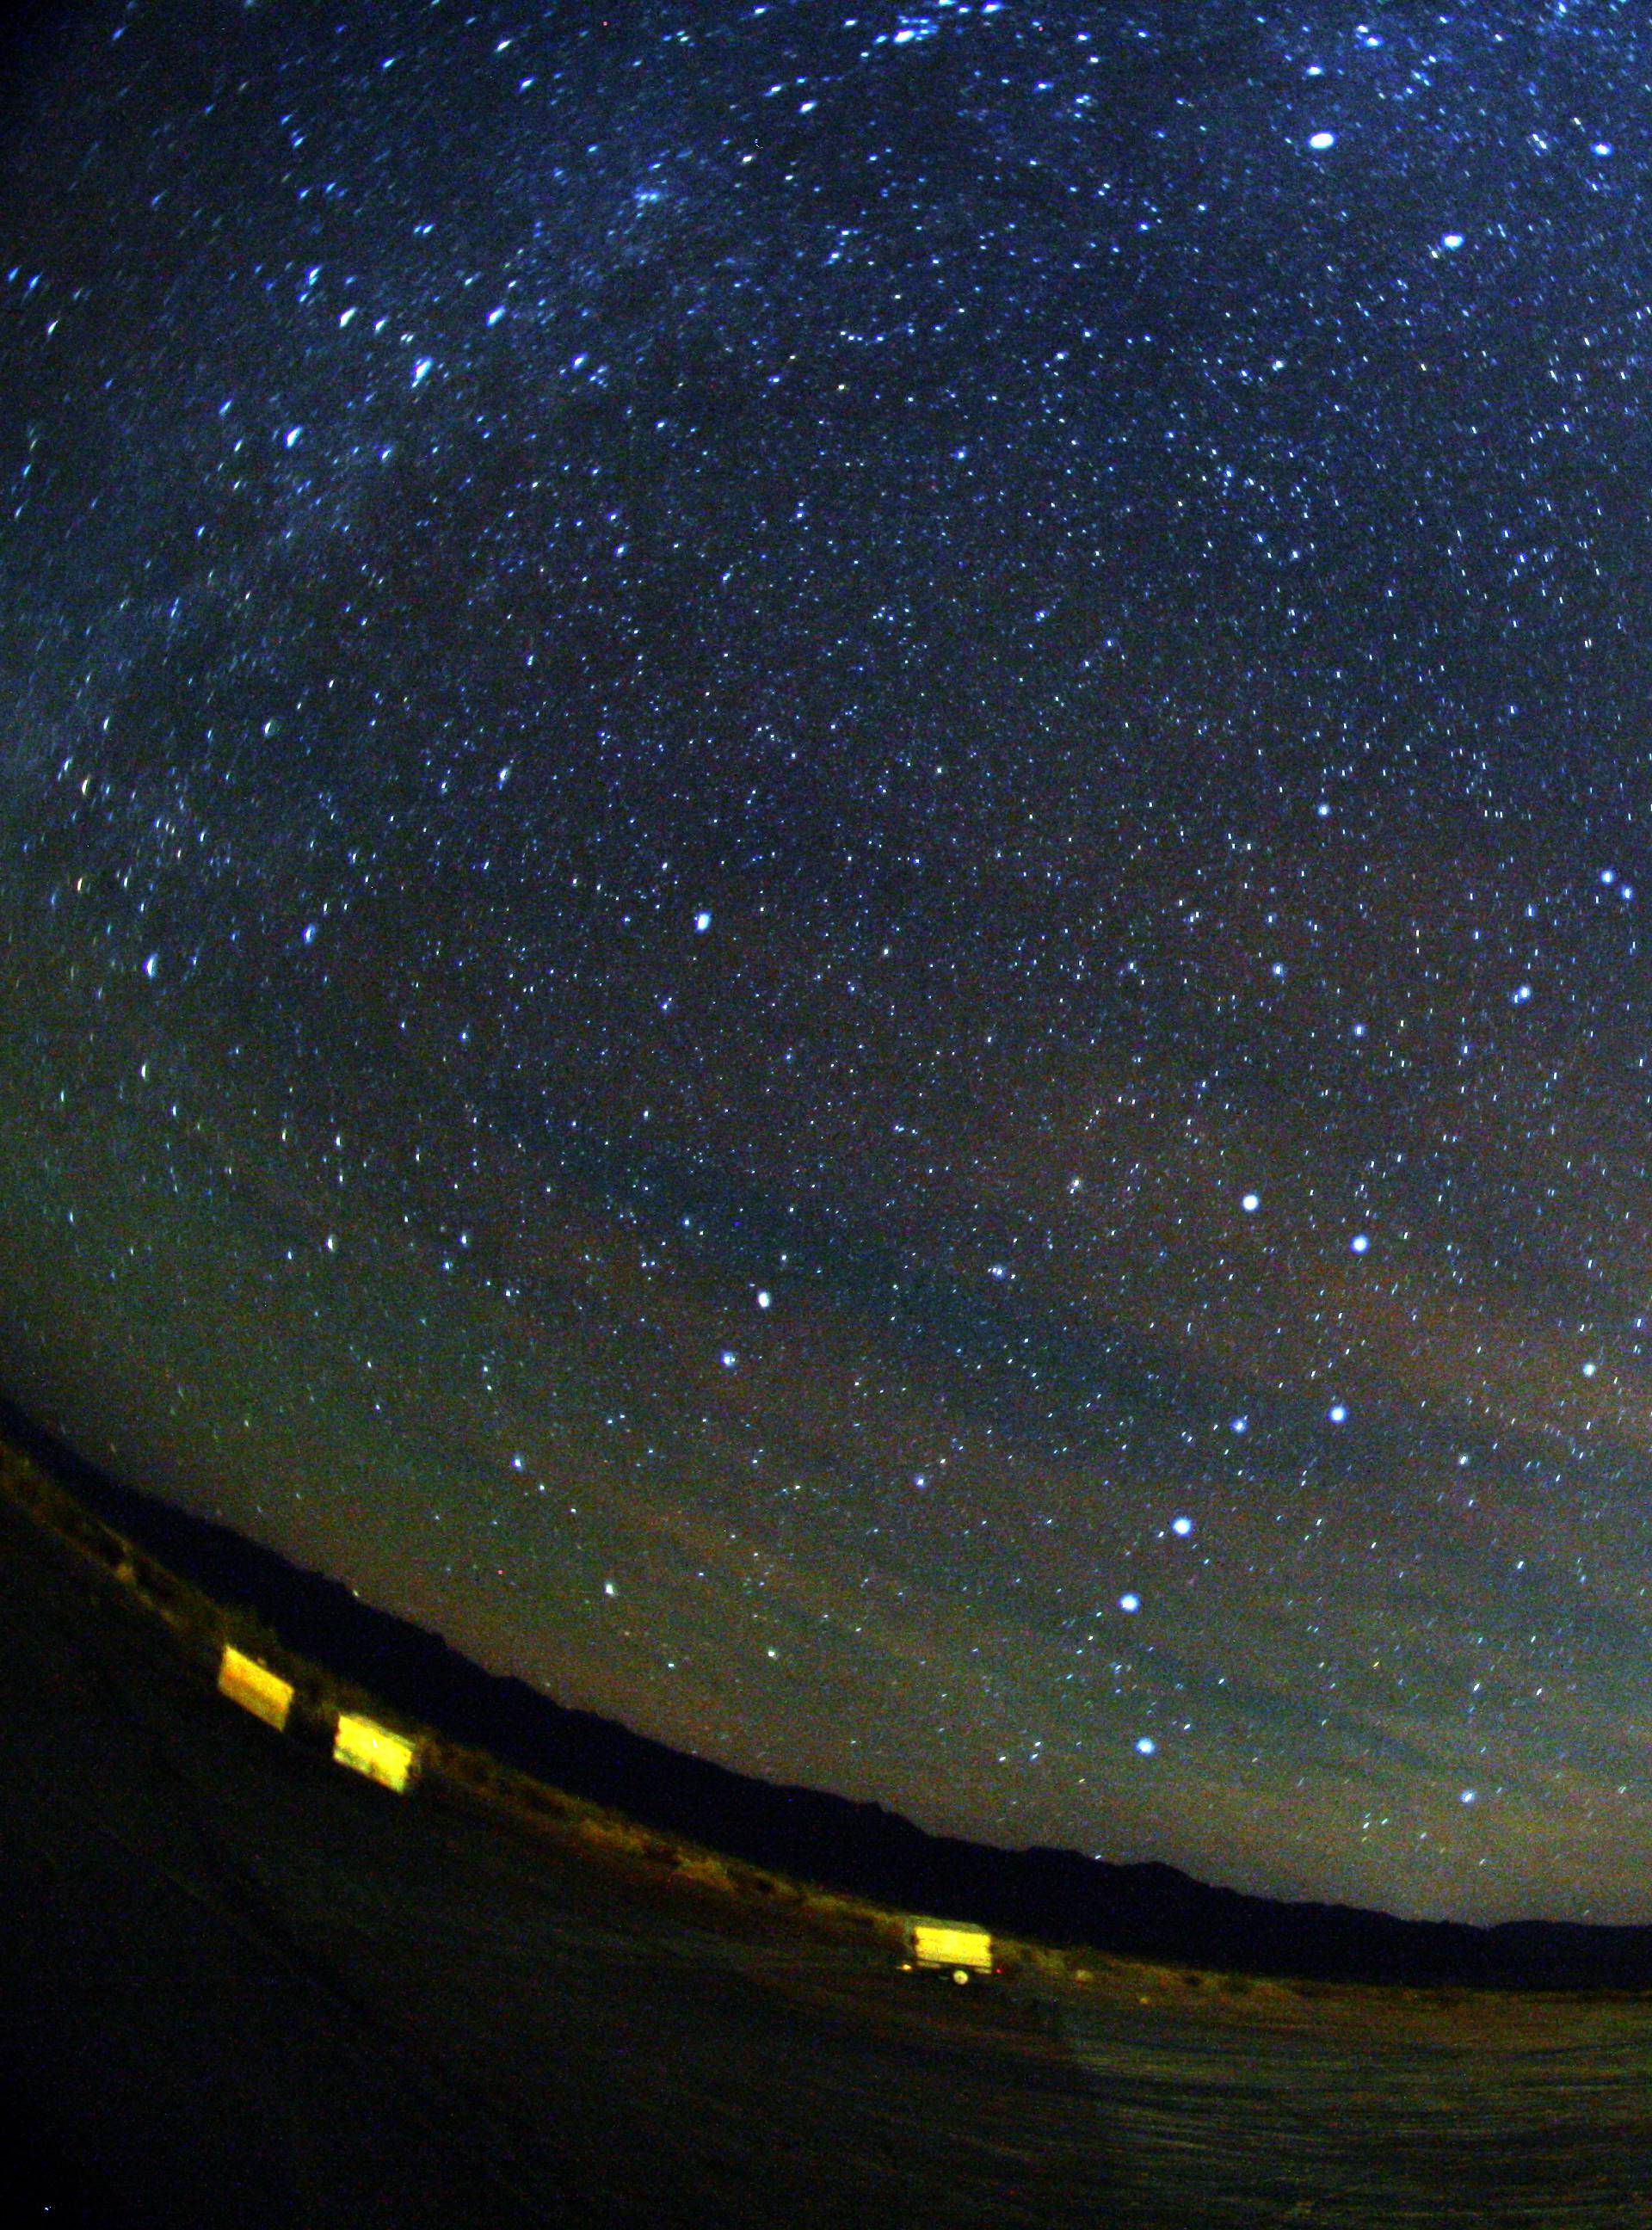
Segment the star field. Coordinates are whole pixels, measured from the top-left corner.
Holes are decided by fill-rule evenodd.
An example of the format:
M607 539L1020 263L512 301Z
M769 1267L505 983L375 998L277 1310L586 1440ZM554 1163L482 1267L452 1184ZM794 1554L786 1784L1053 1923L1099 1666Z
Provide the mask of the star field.
M735 1766L878 1798L937 1829L1172 1863L1236 1885L1470 1917L1651 1918L1652 988L1641 921L1651 889L1652 32L1609 0L1455 10L984 4L199 9L154 3L79 10L24 49L0 126L0 1318L9 1389L100 1460L329 1570L500 1668Z

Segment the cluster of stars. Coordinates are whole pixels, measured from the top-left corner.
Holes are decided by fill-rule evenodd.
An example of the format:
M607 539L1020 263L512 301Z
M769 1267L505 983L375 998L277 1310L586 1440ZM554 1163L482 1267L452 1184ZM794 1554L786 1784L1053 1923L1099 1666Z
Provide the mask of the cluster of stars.
M1436 1911L1642 1916L1652 1796L1632 1732L1646 1687L1648 1085L1642 485L1652 332L1644 29L1607 10L1376 20L1262 8L1222 33L1076 6L886 5L814 18L757 3L572 22L527 9L201 23L167 0L43 75L0 283L8 751L0 777L0 1311L22 1395L147 1482L258 1531L557 1692L736 1764L873 1795L946 1830L1171 1859L1216 1878Z

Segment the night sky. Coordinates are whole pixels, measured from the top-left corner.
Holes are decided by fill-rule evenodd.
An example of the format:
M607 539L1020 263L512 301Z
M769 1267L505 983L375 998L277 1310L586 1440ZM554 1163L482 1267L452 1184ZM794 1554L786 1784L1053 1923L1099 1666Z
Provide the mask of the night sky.
M932 1828L1177 1863L1211 1880L1436 1915L1652 1919L1652 27L1641 7L1141 4L254 5L158 0L36 25L0 96L0 1372L23 1403L121 1474L254 1534L555 1694L739 1768L880 1799Z

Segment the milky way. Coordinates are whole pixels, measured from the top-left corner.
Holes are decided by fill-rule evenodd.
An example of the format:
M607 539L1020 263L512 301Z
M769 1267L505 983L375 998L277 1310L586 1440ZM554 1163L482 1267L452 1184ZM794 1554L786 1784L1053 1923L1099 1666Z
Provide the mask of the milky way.
M1652 1918L1650 1009L1637 885L1652 899L1652 36L1635 8L879 5L226 8L158 3L79 12L23 49L0 127L0 1326L10 1389L101 1461L322 1568L553 1692L741 1768L878 1798L939 1829L1178 1863L1212 1879L1432 1913Z

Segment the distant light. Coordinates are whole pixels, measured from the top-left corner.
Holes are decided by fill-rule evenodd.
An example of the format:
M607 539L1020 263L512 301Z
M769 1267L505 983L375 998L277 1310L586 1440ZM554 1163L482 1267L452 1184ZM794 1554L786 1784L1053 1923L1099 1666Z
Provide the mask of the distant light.
M732 1370L737 1367L739 1359L737 1352L730 1348L722 1350L720 1360L726 1370Z
M1150 1756L1155 1754L1157 1748L1156 1741L1150 1737L1143 1736L1137 1738L1134 1746L1137 1752L1143 1756Z
M314 943L319 933L318 925L313 922L306 925L302 932L302 942L307 946Z
M1599 881L1605 886L1611 886L1616 880L1615 870L1609 866L1599 870Z
M1193 1520L1188 1516L1178 1516L1171 1522L1171 1531L1181 1537L1186 1537L1191 1535L1193 1530Z
M405 1792L414 1767L417 1750L413 1743L362 1715L345 1713L338 1717L332 1753L334 1762L398 1793Z
M490 327L494 326L503 319L507 313L506 306L501 305L490 311L487 316L487 322Z
M695 913L694 919L694 926L696 933L704 934L708 931L712 925L713 915L709 910L702 909Z
M1309 136L1307 144L1311 151L1319 152L1329 151L1336 143L1336 133L1333 131L1325 129L1317 131Z
M284 445L289 450L295 447L301 437L303 429L301 425L295 425L287 429L284 437Z
M1455 251L1461 248L1465 243L1465 235L1455 231L1444 234L1440 243L1442 248L1449 251Z
M759 1289L756 1296L757 1305L762 1310L768 1310L771 1305L771 1293L766 1289Z
M1121 1611L1133 1614L1139 1611L1140 1606L1140 1597L1133 1592L1126 1592L1119 1598L1119 1607Z
M1230 1430L1236 1434L1244 1434L1248 1430L1248 1417L1240 1415L1230 1421Z
M1340 1425L1345 1421L1348 1413L1345 1404L1339 1402L1333 1404L1327 1413L1329 1421L1334 1424Z
M1592 1378L1597 1375L1597 1364L1592 1360L1584 1362L1582 1367L1583 1375L1587 1378Z
M612 1581L604 1582L604 1595L610 1598L616 1598L617 1591L616 1584Z
M1603 139L1594 143L1591 151L1597 157L1604 158L1610 158L1614 152L1614 143Z
M1354 1235L1351 1241L1351 1250L1357 1255L1364 1255L1369 1249L1371 1241L1368 1234L1362 1232Z
M1477 1798L1477 1791L1470 1787L1462 1790L1460 1796L1460 1801L1466 1806L1474 1803Z
M150 954L143 964L143 971L148 979L154 981L158 976L160 954L157 951Z
M412 384L416 387L423 382L433 368L434 359L429 357L424 357L418 359L414 365L412 374Z
M1246 1214L1254 1214L1258 1210L1261 1203L1259 1196L1254 1192L1248 1192L1242 1197L1241 1207Z
M1522 1004L1529 1002L1533 996L1533 986L1528 983L1523 983L1517 987L1512 995L1513 1002L1517 1004Z

